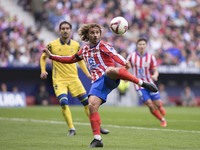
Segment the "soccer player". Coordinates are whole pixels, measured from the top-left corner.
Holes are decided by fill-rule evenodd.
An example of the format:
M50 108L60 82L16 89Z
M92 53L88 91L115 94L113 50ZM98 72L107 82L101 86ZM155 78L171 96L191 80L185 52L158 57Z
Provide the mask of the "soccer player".
M89 42L79 50L75 55L69 56L58 56L51 54L51 52L46 49L44 51L49 58L53 60L65 63L72 63L83 60L86 62L91 74L92 78L92 85L89 94L89 99L90 121L91 127L93 132L94 138L90 144L90 147L103 147L102 139L100 134L100 130L101 120L99 115L98 110L101 105L106 102L107 96L111 91L119 85L120 79L127 80L146 88L152 91L157 92L157 88L154 84L142 81L142 80L135 77L130 73L126 70L131 66L122 56L118 54L114 48L106 42L101 40L102 31L101 26L95 23L85 24L79 29L79 35L82 41ZM115 66L115 63L121 64L123 66L117 67Z
M78 76L77 67L75 63L71 64L65 64L54 61L52 61L53 66L52 69L52 77L54 90L56 95L59 100L62 110L63 115L67 124L69 128L69 136L74 136L76 133L74 125L72 119L72 117L70 109L68 105L68 100L67 96L69 91L73 97L77 97L85 108L86 115L89 117L88 98L86 91L80 80ZM70 37L72 26L69 22L64 21L60 23L59 27L60 35L61 37L51 42L47 45L47 49L53 53L53 54L71 56L69 55L73 55L77 53L80 47L79 43L71 39ZM43 79L46 79L48 74L47 75L46 68L46 58L47 58L45 53L44 52L41 56L40 61L41 73L40 77ZM91 76L84 62L85 61L79 61L78 63L83 72L85 73L87 77L91 79ZM104 134L108 134L109 132L108 130L101 128L101 133Z
M137 51L129 55L127 59L130 63L132 67L133 71L133 75L140 79L144 81L150 82L153 84L155 83L153 82L158 80L158 76L159 74L157 68L157 63L155 57L151 54L146 52L147 46L147 40L143 38L142 38L137 41ZM167 123L164 117L166 113L165 109L163 107L162 102L160 98L160 94L158 90L158 92L152 92L149 90L137 85L134 85L137 92L142 102L147 105L151 113L159 120L160 120L160 124L162 127L166 127L167 125Z

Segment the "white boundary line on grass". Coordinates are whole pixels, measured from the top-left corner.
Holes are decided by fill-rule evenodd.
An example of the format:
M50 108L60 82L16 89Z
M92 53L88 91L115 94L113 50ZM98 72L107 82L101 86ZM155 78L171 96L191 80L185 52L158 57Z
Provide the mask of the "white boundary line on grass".
M115 128L130 129L144 130L155 131L162 131L169 132L190 133L195 133L200 134L200 131L188 130L180 130L170 129L162 128L164 129L156 128L147 128L143 127L127 126L111 125L107 125L103 124L105 125L103 126ZM8 120L8 121L25 122L41 123L58 124L67 124L63 121L58 121L42 120L31 119L23 118L12 118L0 117L0 120L4 120L4 121ZM75 124L80 125L89 126L90 124L88 123L74 122Z

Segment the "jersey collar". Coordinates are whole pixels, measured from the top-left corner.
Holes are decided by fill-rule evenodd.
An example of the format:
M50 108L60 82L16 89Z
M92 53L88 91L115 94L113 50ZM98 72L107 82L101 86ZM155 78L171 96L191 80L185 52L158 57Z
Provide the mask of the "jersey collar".
M62 41L60 37L60 43L63 45L66 43ZM70 45L71 39L69 39L67 43L67 45Z
M138 56L143 57L147 55L147 52L146 52L142 55L141 56L137 50L136 53Z
M90 46L90 50L91 49L97 46L100 42L100 39L99 41L96 45L92 46Z

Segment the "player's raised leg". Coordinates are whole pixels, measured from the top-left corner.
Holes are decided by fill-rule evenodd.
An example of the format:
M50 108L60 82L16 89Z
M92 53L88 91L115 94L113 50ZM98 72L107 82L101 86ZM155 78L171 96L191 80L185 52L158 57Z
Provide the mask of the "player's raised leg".
M107 76L113 79L120 79L127 80L139 85L140 86L141 86L153 92L157 92L158 91L157 87L153 84L148 82L142 81L141 79L137 78L130 73L129 73L127 69L123 67L119 68L109 67L108 69L107 67L106 74Z

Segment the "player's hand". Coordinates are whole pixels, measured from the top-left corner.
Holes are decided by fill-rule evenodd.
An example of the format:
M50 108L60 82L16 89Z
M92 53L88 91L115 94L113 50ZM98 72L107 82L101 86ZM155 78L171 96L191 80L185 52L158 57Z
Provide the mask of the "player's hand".
M43 48L43 52L47 53L46 54L46 58L47 56L48 58L52 55L50 51L46 48L44 50Z
M47 79L47 77L48 73L46 72L44 72L40 74L40 78L43 79Z
M125 68L128 70L131 66L129 61L126 61Z
M92 80L92 78L90 74L86 76L88 77L88 78Z
M156 75L152 75L151 78L155 81L157 81L158 80L158 76Z

